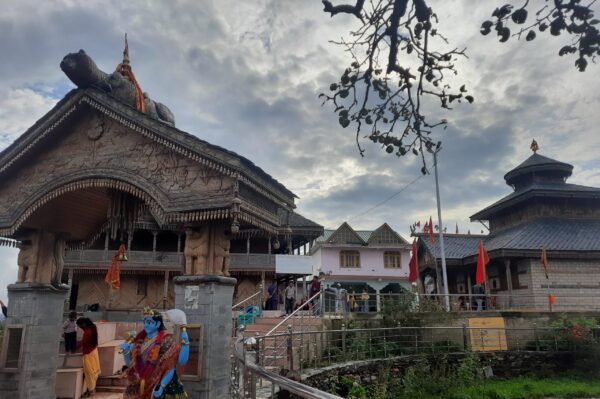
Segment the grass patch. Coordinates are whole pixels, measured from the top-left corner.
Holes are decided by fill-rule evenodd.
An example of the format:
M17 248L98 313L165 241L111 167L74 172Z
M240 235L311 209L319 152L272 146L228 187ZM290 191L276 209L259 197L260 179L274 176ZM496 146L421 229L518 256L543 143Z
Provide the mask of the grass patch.
M474 386L454 391L448 392L448 395L441 396L438 398L459 399L481 399L485 398L494 399L525 399L550 398L589 398L600 397L600 380L562 377L550 379L541 379L523 377L507 380L485 380Z

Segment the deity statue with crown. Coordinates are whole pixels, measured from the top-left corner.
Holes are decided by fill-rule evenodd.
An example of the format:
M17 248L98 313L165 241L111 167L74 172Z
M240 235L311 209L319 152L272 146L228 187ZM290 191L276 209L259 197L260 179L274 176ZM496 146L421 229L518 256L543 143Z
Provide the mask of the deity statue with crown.
M123 399L141 399L160 398L171 399L188 398L177 373L176 366L182 367L186 365L189 357L189 338L184 328L181 333L181 346L172 335L166 332L162 314L149 308L145 308L143 312L143 322L144 328L120 346L125 360L126 368L125 372L129 382Z

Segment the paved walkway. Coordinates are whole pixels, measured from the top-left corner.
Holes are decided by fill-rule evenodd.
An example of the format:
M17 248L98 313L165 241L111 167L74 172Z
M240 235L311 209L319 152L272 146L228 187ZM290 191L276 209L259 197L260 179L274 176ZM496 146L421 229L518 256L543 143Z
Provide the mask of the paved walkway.
M102 392L98 392L100 393L96 393L93 397L90 398L95 399L101 399L99 398L106 399L122 399L123 397L124 396L120 393L114 393Z

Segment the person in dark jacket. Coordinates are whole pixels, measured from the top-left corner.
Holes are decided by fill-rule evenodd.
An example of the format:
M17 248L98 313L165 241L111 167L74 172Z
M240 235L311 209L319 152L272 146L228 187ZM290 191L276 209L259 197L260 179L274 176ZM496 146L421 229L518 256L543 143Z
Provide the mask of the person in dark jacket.
M0 300L0 304L3 316L6 318L8 317L7 314L7 306L2 302L4 301Z

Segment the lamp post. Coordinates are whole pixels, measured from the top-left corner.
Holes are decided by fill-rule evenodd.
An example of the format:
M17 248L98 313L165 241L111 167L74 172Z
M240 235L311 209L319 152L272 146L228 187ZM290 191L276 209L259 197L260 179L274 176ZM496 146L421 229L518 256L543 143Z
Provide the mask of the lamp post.
M436 196L438 217L439 231L440 252L442 263L442 269L443 281L445 304L446 310L450 312L450 306L447 274L445 254L444 240L443 231L443 225L441 213L441 207L439 189L438 175L437 158L437 153L442 149L439 145L433 152L432 150L434 161L435 184L436 186ZM433 225L429 227L433 230Z

